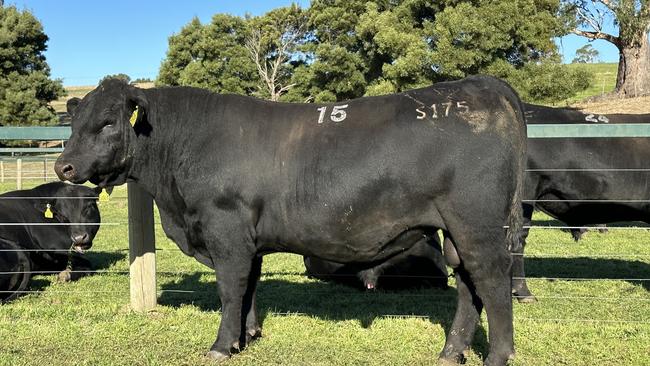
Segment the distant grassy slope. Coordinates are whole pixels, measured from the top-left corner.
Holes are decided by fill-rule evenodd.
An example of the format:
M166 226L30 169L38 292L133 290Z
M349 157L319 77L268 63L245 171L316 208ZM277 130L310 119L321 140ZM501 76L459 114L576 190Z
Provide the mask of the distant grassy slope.
M571 64L567 66L574 68L579 67L583 67L590 71L594 74L594 78L592 81L592 85L586 90L576 95L572 100L577 101L593 96L599 95L613 91L616 84L617 69L618 63L598 63L596 64Z

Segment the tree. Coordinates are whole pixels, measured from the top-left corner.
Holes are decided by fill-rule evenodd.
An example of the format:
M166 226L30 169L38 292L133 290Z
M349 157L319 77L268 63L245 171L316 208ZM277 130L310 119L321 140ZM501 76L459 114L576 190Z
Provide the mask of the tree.
M129 83L131 82L131 77L123 73L117 73L119 74L107 75L100 80L99 84L100 84L106 80L109 79L117 79L122 81L128 84Z
M589 44L588 44L576 50L576 54L574 60L573 58L572 63L593 63L598 61L599 52L595 49Z
M278 8L262 16L250 20L252 30L246 42L246 46L252 60L256 66L260 79L258 95L273 101L277 101L296 84L290 82L293 66L289 62L296 53L298 45L304 41L305 32L307 20L301 8L294 4L290 7Z
M274 10L260 17L239 18L227 15L216 15L210 27L219 26L225 30L210 35L198 20L194 20L171 38L168 54L161 68L158 80L161 84L203 86L217 91L224 90L218 85L228 78L229 60L236 60L238 78L232 78L234 92L259 96L273 100L331 102L371 95L393 93L428 85L437 81L461 78L470 74L485 73L510 80L524 96L539 96L547 90L557 94L542 97L551 101L565 98L583 87L591 79L581 70L570 70L560 63L553 37L563 34L565 21L556 19L560 0L447 0L433 2L429 0L313 0L305 12L294 6ZM543 85L527 83L523 71L535 73L535 79ZM218 72L205 72L210 64L219 65ZM220 40L216 46L209 43L210 36ZM242 47L248 60L239 58ZM549 85L561 81L561 87ZM245 34L245 48L240 37Z
M48 103L65 94L61 80L50 80L50 70L44 55L48 38L43 31L42 24L28 11L18 11L15 6L0 7L0 124L8 125L33 124L49 124L58 122L55 112Z
M257 82L257 73L255 65L251 60L248 51L244 45L249 36L250 32L246 19L226 14L217 14L212 19L211 23L204 25L196 18L182 28L179 34L173 35L169 38L169 47L166 58L162 63L156 83L160 85L185 85L199 87L222 93L251 94L256 90Z
M393 1L383 0L373 2L354 0L313 0L309 11L309 42L301 49L307 56L308 62L296 68L293 80L296 85L288 95L290 100L303 100L307 97L319 102L342 100L368 95L374 95L390 93L430 84L435 80L436 76L431 67L431 46L424 27L431 22L440 8L439 2L420 0Z
M619 60L615 93L625 97L629 97L650 94L650 46L648 34L650 30L650 2L646 0L564 0L564 11L571 16L570 26L573 33L592 40L601 39L611 43L617 47L619 52ZM605 31L606 22L611 20L618 29L618 36Z

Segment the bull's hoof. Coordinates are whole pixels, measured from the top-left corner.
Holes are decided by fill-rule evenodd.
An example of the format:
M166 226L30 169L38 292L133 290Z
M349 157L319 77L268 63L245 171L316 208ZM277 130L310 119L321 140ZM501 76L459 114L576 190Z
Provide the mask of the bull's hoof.
M217 363L221 363L227 361L230 357L230 355L225 354L218 351L211 350L213 351L209 351L206 355L206 359L207 358Z
M438 361L437 365L440 366L456 366L463 363L455 360L444 358L439 358Z
M255 327L257 328L251 328L246 331L247 340L254 340L258 338L262 337L262 329L259 327Z
M535 303L538 301L534 295L528 295L526 296L519 296L517 297L517 301L522 304L530 304Z
M484 366L505 366L510 364L511 362L508 361L513 361L515 357L515 352L511 352L505 359L501 360L496 360L493 358L489 356L488 357L485 361L483 365Z
M72 281L72 274L70 270L64 270L57 275L57 281L60 282L68 282Z

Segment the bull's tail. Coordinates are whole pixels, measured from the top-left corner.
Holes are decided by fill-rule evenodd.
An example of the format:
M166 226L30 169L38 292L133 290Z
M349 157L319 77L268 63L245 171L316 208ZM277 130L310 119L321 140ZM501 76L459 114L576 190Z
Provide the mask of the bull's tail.
M516 248L521 244L519 243L523 229L523 224L524 220L521 200L523 196L523 173L524 171L522 167L517 184L514 195L512 200L509 214L507 218L507 225L508 227L506 237L507 246L509 251L513 248Z
M525 170L527 162L527 127L525 121L523 105L515 91L511 89L514 94L517 101L515 110L516 118L520 126L519 130L518 143L515 143L515 150L517 154L514 164L517 173L515 190L512 199L509 214L507 220L508 227L506 237L508 249L517 248L520 244L523 231L523 226L524 222L522 201L524 193L525 181Z

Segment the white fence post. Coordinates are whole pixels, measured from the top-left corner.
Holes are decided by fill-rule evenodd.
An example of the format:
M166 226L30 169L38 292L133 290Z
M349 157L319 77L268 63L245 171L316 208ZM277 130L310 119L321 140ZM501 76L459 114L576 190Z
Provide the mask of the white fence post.
M16 182L17 190L21 190L22 188L22 159L18 158L16 161Z
M130 280L130 290L131 308L136 311L143 312L154 308L157 303L155 255L155 243L153 213L153 198L136 183L128 183L128 200L129 234Z

